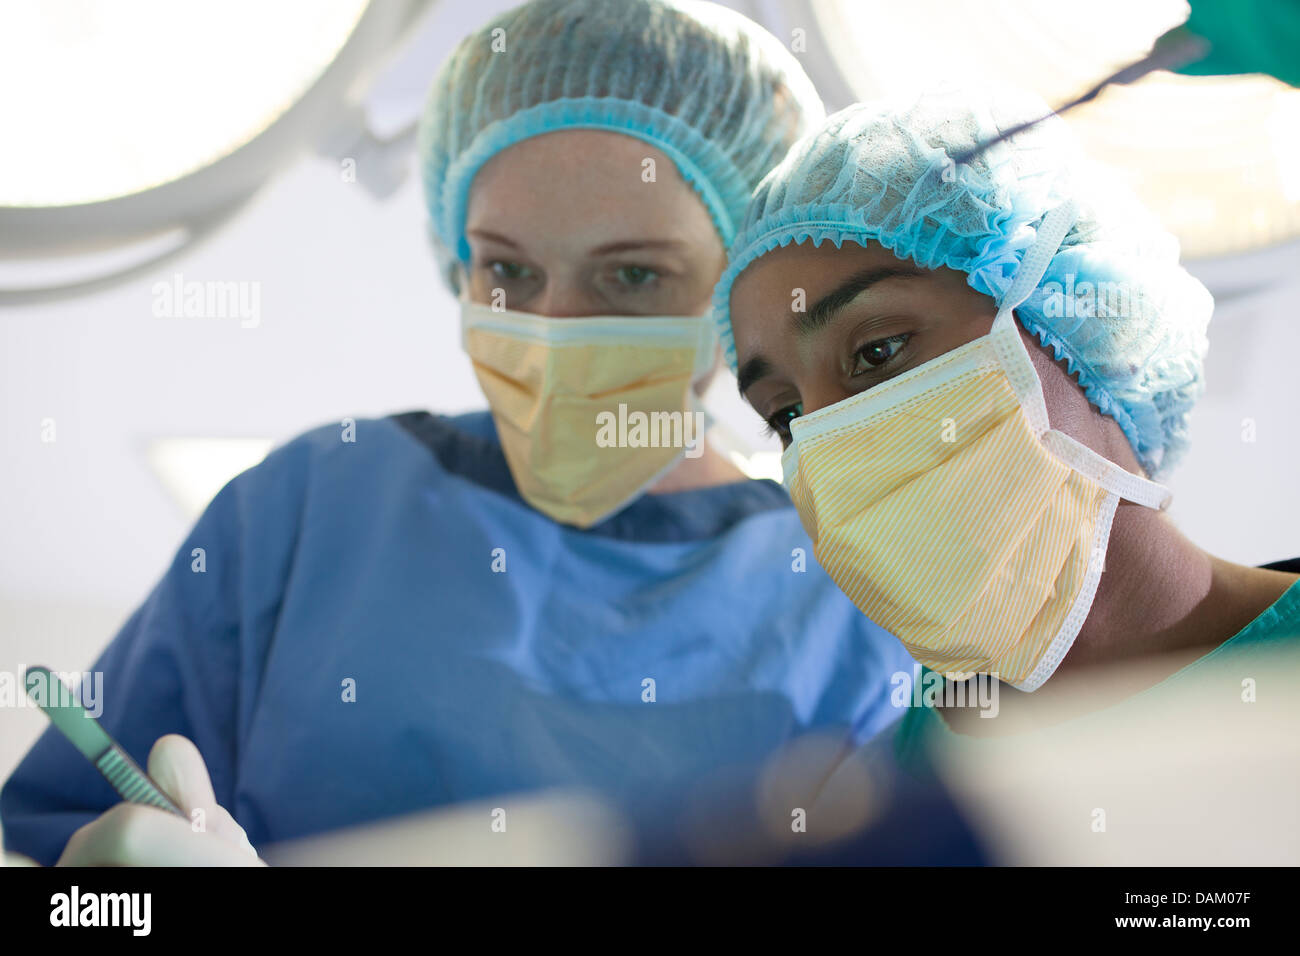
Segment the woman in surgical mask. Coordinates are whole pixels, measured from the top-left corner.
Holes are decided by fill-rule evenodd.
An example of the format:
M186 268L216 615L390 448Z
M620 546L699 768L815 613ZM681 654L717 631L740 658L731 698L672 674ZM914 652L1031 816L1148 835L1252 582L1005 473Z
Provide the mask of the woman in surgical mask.
M811 545L785 492L774 482L748 480L704 442L695 396L721 361L709 300L751 190L822 110L792 54L751 22L715 5L644 0L537 0L505 14L464 40L438 73L418 140L434 248L460 303L459 331L491 409L454 418L418 412L309 431L230 483L209 506L161 582L94 666L104 672L103 724L186 809L209 807L207 833L146 807L118 807L97 773L48 732L27 756L0 796L7 846L45 863L251 862L244 835L257 846L377 818L491 796L552 786L587 785L620 800L647 799L733 764L760 759L809 728L862 742L901 714L890 702L890 679L912 667L902 646L860 614L810 558Z
M826 570L864 613L897 635L924 667L955 682L990 674L1021 693L1002 706L1025 710L1051 697L1053 674L1160 654L1159 680L1215 651L1236 653L1300 639L1300 561L1255 569L1215 558L1184 537L1164 513L1170 494L1159 482L1187 444L1187 414L1200 393L1211 297L1179 264L1177 244L1133 201L1083 161L1062 120L1047 121L957 166L951 158L1046 110L1039 101L1016 93L941 89L884 108L857 105L838 113L792 151L758 188L715 298L721 333L744 395L782 440L786 484ZM1092 698L1101 707L1138 688L1115 688ZM915 709L903 724L933 723L933 710ZM997 722L960 721L988 735Z

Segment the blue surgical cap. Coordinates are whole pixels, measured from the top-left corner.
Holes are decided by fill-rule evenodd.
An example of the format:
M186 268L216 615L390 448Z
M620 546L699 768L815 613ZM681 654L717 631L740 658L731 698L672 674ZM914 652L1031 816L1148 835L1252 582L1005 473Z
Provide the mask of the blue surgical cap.
M418 144L432 237L447 278L456 261L467 263L471 254L463 232L471 183L479 168L496 153L528 137L564 129L608 130L636 137L662 150L701 197L726 246L732 242L752 190L797 139L820 123L825 114L817 93L795 58L777 39L741 15L714 4L689 0L533 0L498 17L458 45L435 79L419 129Z
M757 188L713 301L727 358L734 372L737 362L730 315L730 293L735 279L753 261L774 248L805 242L877 242L895 255L929 269L945 267L966 273L968 285L1000 304L1047 211L1071 199L1081 212L1033 294L1014 311L1019 322L1075 374L1090 403L1118 422L1147 474L1158 477L1174 464L1187 443L1187 413L1202 392L1206 329L1214 302L1205 288L1179 265L1177 241L1146 212L1128 190L1083 156L1063 120L1054 117L956 166L950 158L1023 121L1046 114L1049 108L1037 97L1010 90L943 87L897 104L852 106L830 117L820 130L801 140Z

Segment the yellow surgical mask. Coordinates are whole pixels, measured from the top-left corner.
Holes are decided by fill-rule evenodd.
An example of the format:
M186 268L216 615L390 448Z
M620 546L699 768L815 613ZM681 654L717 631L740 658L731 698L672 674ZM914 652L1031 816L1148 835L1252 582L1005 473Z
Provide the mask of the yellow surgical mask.
M638 497L685 456L698 457L704 450L705 415L698 409L690 386L713 367L717 343L715 326L707 316L613 316L557 318L507 311L461 300L463 341L490 406L505 456L520 493L529 504L559 522L585 528L597 523Z
M1008 291L989 334L869 390L790 422L792 440L783 457L785 482L823 567L862 612L898 637L918 662L955 680L990 673L1024 691L1035 691L1049 678L1069 650L1090 610L1102 570L1113 516L1120 498L1163 510L1171 500L1168 489L1123 469L1049 425L1040 380L1016 328L1012 310L1033 291L1075 217L1071 204L1049 213Z

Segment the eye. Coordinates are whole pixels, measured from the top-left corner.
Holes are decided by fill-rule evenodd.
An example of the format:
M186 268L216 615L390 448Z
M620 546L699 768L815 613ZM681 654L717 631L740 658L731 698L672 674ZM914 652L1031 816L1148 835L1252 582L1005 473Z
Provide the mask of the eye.
M533 273L531 269L518 263L502 261L492 261L486 264L494 276L507 281L518 281L532 277Z
M784 407L767 419L766 434L771 435L777 435L784 445L788 445L791 439L789 428L790 423L802 414L802 402Z
M891 361L902 349L911 337L910 332L867 343L855 352L853 366L851 374L855 376L880 369Z
M616 268L615 275L621 284L633 288L643 287L651 284L658 278L658 274L653 270L645 267L634 265L627 265Z

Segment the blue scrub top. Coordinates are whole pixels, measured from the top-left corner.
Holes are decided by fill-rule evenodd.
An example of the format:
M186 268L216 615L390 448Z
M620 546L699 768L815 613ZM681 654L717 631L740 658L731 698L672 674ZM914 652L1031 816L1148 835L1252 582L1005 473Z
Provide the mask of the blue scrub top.
M256 845L459 801L554 785L586 785L630 801L727 765L757 760L808 729L841 730L853 745L869 739L901 714L890 702L890 677L913 666L901 643L863 617L812 559L812 547L785 492L772 481L752 481L642 498L587 531L557 524L524 503L515 489L488 412L451 418L413 413L356 422L354 442L336 424L308 431L227 484L202 515L159 583L93 666L103 673L101 722L143 766L155 739L173 731L194 740L207 763L218 802L230 810ZM56 730L48 727L0 792L5 848L52 865L73 832L119 800L113 790ZM195 549L203 549L204 571L195 571Z

